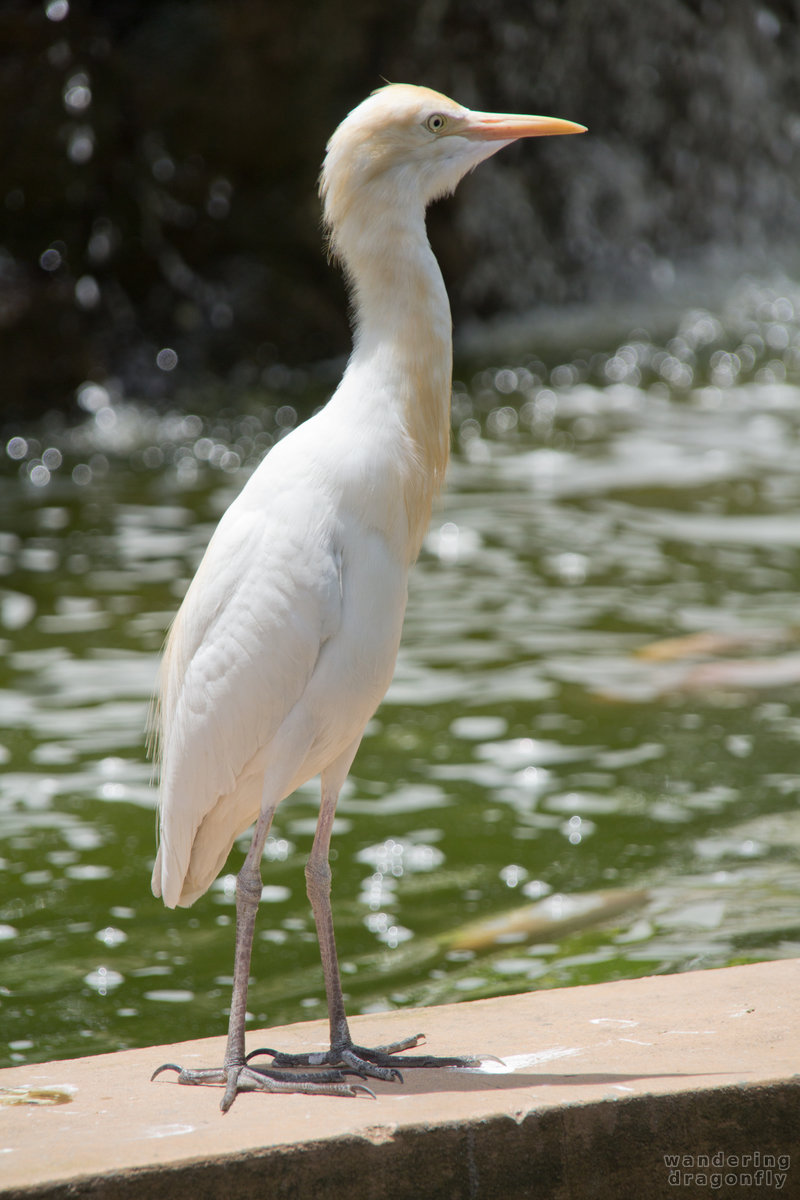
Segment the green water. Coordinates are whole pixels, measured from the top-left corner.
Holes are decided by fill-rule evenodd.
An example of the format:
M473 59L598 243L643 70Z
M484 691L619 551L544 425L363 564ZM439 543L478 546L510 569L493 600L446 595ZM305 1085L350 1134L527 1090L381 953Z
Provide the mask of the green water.
M368 730L341 802L334 839L334 911L351 1013L800 954L797 794L800 789L800 622L800 304L795 290L743 284L721 315L688 311L658 343L640 329L618 345L545 364L533 354L463 373L454 393L454 461L414 578L395 684ZM3 522L0 538L0 763L0 1012L3 1063L41 1060L224 1032L233 945L233 875L241 861L242 841L217 885L190 910L168 912L149 893L156 815L142 732L164 632L218 516L269 443L294 421L293 398L243 397L236 412L160 414L91 388L81 395L86 417L74 425L21 429L9 438L0 476ZM250 1000L254 1027L324 1014L323 991L301 869L313 835L317 793L311 784L282 806L267 850ZM604 893L611 888L646 891L617 916L526 940L509 937L479 954L449 946L460 926L554 894ZM656 641L713 634L655 656L642 651Z

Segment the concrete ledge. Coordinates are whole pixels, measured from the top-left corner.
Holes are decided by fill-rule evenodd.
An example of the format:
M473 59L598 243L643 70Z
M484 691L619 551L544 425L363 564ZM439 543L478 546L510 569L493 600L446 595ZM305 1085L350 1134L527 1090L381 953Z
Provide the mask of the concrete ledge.
M800 1083L793 1076L800 1059L796 1016L800 960L789 960L354 1018L356 1039L372 1045L425 1029L431 1053L485 1052L505 1061L469 1071L407 1071L403 1085L375 1084L378 1100L243 1094L224 1118L219 1112L219 1089L181 1087L167 1074L150 1084L151 1071L167 1059L188 1065L218 1065L225 1045L220 1038L0 1071L0 1090L0 1101L33 1099L47 1087L61 1093L62 1103L5 1106L0 1115L0 1193L5 1200L38 1197L100 1197L104 1200L297 1197L499 1198L546 1197L550 1200L661 1197L800 1195ZM292 1051L325 1044L326 1025L318 1021L249 1035L249 1046L268 1044Z

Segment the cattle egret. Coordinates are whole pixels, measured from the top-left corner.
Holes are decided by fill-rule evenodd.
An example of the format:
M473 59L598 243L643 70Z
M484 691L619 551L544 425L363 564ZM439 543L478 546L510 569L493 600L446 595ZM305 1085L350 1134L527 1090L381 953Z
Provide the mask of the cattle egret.
M354 302L354 347L340 385L326 406L273 447L221 519L169 633L161 667L156 731L160 768L160 842L151 885L168 907L191 905L217 878L236 838L256 822L248 853L237 877L234 976L226 1053L220 1067L184 1068L168 1063L182 1084L223 1084L223 1112L243 1090L351 1095L370 1090L346 1076L401 1079L399 1067L465 1065L474 1060L401 1055L422 1041L422 1034L377 1050L353 1045L348 1027L336 954L330 899L329 846L337 799L367 725L392 679L406 605L408 572L418 554L448 459L452 348L450 307L441 274L426 235L425 212L430 201L452 191L468 171L516 139L583 132L584 126L549 117L475 112L425 87L389 84L371 95L345 118L329 141L319 185L331 250L344 267ZM262 890L260 861L276 808L296 788L319 774L322 804L305 876L320 948L330 1026L330 1051L298 1056L273 1052L269 1066L253 1066L245 1053L246 1002L256 913Z

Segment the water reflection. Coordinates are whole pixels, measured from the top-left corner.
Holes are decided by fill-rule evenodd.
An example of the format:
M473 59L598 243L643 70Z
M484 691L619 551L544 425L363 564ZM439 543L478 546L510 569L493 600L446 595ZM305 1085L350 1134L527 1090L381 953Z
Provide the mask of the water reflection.
M352 1012L798 953L795 809L800 789L797 602L800 534L800 331L797 296L746 283L723 314L686 312L662 346L637 330L615 346L546 366L543 355L481 371L457 386L453 411L458 453L413 581L405 636L394 684L371 725L342 799L335 834L335 903L343 967ZM1 738L0 821L0 994L12 1061L31 1060L169 1039L179 1009L182 1036L220 1032L229 997L236 853L212 892L188 912L167 913L148 893L154 838L153 795L142 733L163 633L221 511L261 456L299 417L289 392L211 417L126 402L109 387L87 382L78 398L85 419L70 427L19 428L7 439L0 485L6 521L0 537ZM319 1010L323 993L301 871L313 834L317 790L310 784L283 806L267 848L252 1006L254 1023L289 1021ZM456 936L467 924L547 900L532 934L515 926L476 948ZM558 905L587 901L586 919L565 926Z

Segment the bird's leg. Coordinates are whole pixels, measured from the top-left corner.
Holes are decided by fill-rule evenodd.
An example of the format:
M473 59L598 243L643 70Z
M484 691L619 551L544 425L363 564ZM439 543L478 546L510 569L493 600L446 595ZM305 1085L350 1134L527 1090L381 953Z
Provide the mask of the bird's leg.
M224 1084L225 1090L221 1103L222 1112L227 1112L239 1092L261 1090L272 1092L304 1092L355 1096L358 1091L370 1091L361 1085L348 1083L339 1069L309 1074L288 1074L282 1070L249 1066L245 1054L245 1031L248 986L256 916L262 890L260 864L264 846L275 809L274 805L262 811L245 861L237 877L236 894L236 932L233 985L226 1050L221 1068L181 1068L174 1064L165 1064L154 1073L153 1078L166 1068L178 1071L178 1082L185 1084Z
M245 1062L245 1028L251 959L256 917L263 887L260 866L264 846L274 813L274 807L261 813L247 856L237 876L236 889L236 931L233 982L227 1042L223 1065L227 1080L226 1092L222 1102L222 1109L226 1112L235 1097L240 1072Z
M323 787L320 811L313 844L305 869L307 894L311 905L316 927L321 958L329 1018L331 1049L352 1044L346 1016L336 945L331 904L331 871L329 859L330 841L338 795Z
M399 1067L477 1066L478 1058L444 1058L425 1055L397 1057L398 1052L415 1047L424 1041L424 1034L418 1034L391 1045L369 1048L354 1045L347 1022L336 947L330 897L331 893L331 872L329 862L330 841L339 789L328 786L323 776L321 807L312 850L306 865L307 892L315 920L322 963L330 1026L330 1051L295 1056L269 1050L255 1051L249 1058L265 1052L273 1056L273 1066L288 1067L319 1065L352 1069L363 1075L384 1080L403 1080Z

